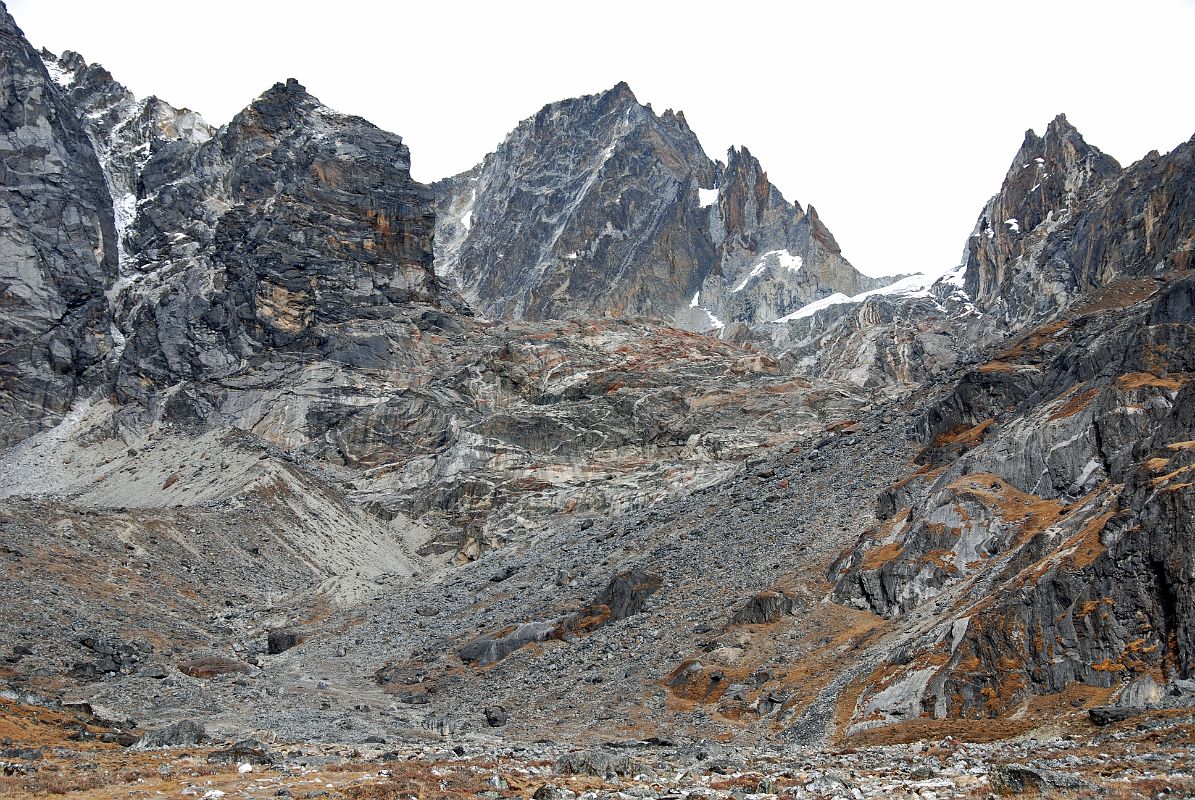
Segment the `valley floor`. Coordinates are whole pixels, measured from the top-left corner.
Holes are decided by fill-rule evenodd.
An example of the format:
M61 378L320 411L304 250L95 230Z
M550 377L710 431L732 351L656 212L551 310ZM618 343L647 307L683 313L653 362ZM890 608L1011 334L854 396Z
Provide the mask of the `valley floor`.
M103 800L172 797L242 800L267 797L378 800L485 797L498 798L700 798L707 800L738 798L884 798L918 800L1043 795L1070 798L1139 798L1190 797L1195 790L1195 717L1188 713L1149 712L1110 726L1045 738L1026 737L986 745L949 738L940 742L839 749L798 747L745 748L713 742L614 741L601 748L571 752L565 747L534 743L512 746L474 735L436 736L349 746L321 746L308 743L256 742L144 750L114 742L113 726L78 710L55 709L0 698L0 796L18 798L65 796Z

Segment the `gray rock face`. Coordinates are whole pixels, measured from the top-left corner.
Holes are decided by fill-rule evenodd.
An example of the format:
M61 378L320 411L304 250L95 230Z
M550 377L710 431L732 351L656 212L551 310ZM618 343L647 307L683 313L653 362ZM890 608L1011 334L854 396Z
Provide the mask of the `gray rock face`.
M709 160L682 114L668 110L662 116L639 104L625 82L606 92L551 104L518 126L497 149L473 170L437 183L437 272L456 283L468 300L489 317L512 319L564 319L614 315L649 315L695 330L711 330L731 321L765 322L835 291L853 294L886 282L862 276L847 263L833 237L812 208L806 212L786 201L746 149L731 149L726 165Z
M956 364L973 362L1006 338L1048 320L1097 291L1128 278L1145 278L1190 268L1192 247L1191 142L1162 157L1155 152L1125 169L1086 141L1061 115L1039 136L1029 130L1000 190L985 206L969 239L960 266L923 290L897 284L883 292L830 306L809 315L771 325L756 326L749 337L794 358L810 373L872 387L906 388L949 373Z
M399 137L325 108L294 80L274 86L207 142L174 141L157 148L141 174L138 213L128 238L137 269L146 274L125 324L131 335L117 374L117 397L147 407L157 392L180 381L202 381L176 411L184 417L206 418L226 401L221 388L213 384L277 357L282 351L369 361L380 325L414 303L435 304L440 294L431 266L432 209L430 193L409 178L409 153Z
M60 57L43 49L40 56L71 102L90 137L104 171L115 206L118 230L123 230L136 212L135 199L141 172L151 156L154 146L177 140L198 144L211 138L214 128L206 123L200 115L188 109L179 109L154 96L139 100L100 64L90 64L78 53L66 51Z
M726 164L717 163L718 197L710 212L710 232L716 247L714 268L702 283L699 308L708 309L725 321L757 324L778 319L818 299L838 292L849 297L893 283L901 277L871 278L856 271L842 255L841 248L812 205L803 211L798 203L789 203L769 180L761 165L745 147L729 149ZM681 315L679 322L694 324L695 309Z
M1050 124L1042 138L1029 130L999 193L987 204L967 245L964 288L977 307L1015 325L1041 320L1086 290L1106 285L1116 279L1190 267L1191 260L1192 200L1189 176L1191 153L1190 142L1164 157L1155 152L1123 171L1115 160L1090 146L1062 114Z
M1149 298L1137 301L1129 283L1119 287L1119 300L1108 299L1023 336L1001 355L971 371L922 419L922 469L880 497L881 523L835 566L835 599L890 616L905 615L933 600L943 622L920 643L949 653L946 664L928 668L922 660L895 670L923 709L941 717L1004 713L1032 694L1064 691L1074 683L1104 687L1155 670L1184 679L1192 669L1191 586L1182 575L1195 564L1189 530L1191 484L1183 479L1188 470L1192 394L1186 380L1195 354L1191 347L1195 318L1187 312L1195 285L1191 277L1173 277Z
M950 291L941 295L925 291L924 296L872 295L857 303L835 304L798 319L755 327L746 337L793 360L801 373L880 390L903 390L947 376L961 363L977 360L993 337L994 320L974 313L965 299Z
M170 747L193 747L205 741L207 735L204 725L193 720L185 720L164 728L148 732L134 745L135 749L154 749Z
M105 292L117 277L118 257L112 207L101 168L91 144L72 107L6 10L0 7L0 177L4 198L0 206L0 444L10 444L60 420L76 400L86 397L106 380L104 360L112 348L111 317Z

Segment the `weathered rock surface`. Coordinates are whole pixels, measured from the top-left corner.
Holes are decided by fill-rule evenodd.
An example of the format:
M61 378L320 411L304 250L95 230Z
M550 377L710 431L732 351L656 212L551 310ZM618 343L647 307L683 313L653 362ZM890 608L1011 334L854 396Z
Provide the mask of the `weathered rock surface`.
M99 161L71 103L6 10L0 6L0 182L5 199L0 204L0 444L9 445L59 421L77 399L83 399L104 383L109 366L104 360L112 352L111 314L105 293L117 278L118 253L112 206Z
M658 114L638 102L628 86L622 82L604 93L552 103L522 123L475 169L437 183L437 272L459 286L466 299L485 314L496 318L536 320L648 315L704 332L734 321L760 322L776 318L835 291L853 295L892 281L861 276L842 256L837 242L812 208L804 211L785 200L746 148L730 150L725 164L710 161L681 112Z
M150 274L139 288L140 300L130 313L129 337L116 382L118 400L149 406L160 391L181 381L193 382L176 397L175 415L201 420L245 400L242 392L252 390L254 369L303 352L360 367L384 347L387 322L413 302L433 304L440 298L431 266L432 217L429 193L409 179L409 154L400 139L360 120L330 112L293 80L272 87L210 140L198 145L178 140L157 150L141 174L142 195L129 239L140 271Z
M1006 714L1033 695L1111 688L1138 675L1159 674L1175 680L1189 677L1192 664L1189 607L1195 599L1182 575L1193 563L1190 537L1181 532L1190 516L1186 442L1193 438L1190 381L1195 318L1188 314L1195 278L1170 272L1164 281L1125 281L1111 285L1087 305L1076 304L1069 315L1027 333L997 357L966 373L953 392L922 418L922 467L880 497L881 523L835 566L835 598L888 616L909 615L933 601L937 623L919 639L920 655L880 671L883 691L860 701L860 714L877 711L902 692L935 717Z

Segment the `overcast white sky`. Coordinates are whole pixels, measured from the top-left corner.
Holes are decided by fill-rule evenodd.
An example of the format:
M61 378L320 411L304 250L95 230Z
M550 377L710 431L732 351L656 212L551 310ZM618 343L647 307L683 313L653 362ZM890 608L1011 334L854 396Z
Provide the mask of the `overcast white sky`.
M1165 152L1195 134L1191 52L1195 31L1195 0L952 2L665 2L613 0L585 3L508 0L488 2L276 2L272 0L208 0L184 3L156 0L9 0L8 8L33 43L57 51L72 49L102 64L139 96L155 94L222 124L275 81L294 76L325 103L401 134L412 150L414 177L427 182L472 167L521 120L548 102L601 90L626 79L642 103L683 110L711 157L720 158L732 143L749 147L788 199L815 205L854 265L870 274L913 271L940 272L955 264L982 205L997 190L1027 127L1040 131L1061 111L1088 139L1126 165L1153 149Z

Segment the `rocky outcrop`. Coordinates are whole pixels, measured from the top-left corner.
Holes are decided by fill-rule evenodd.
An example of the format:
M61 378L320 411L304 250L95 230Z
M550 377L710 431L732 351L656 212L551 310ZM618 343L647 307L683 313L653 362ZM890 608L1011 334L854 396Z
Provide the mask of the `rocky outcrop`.
M1035 694L1064 692L1074 685L1109 688L1137 676L1151 674L1174 680L1190 677L1192 634L1188 608L1195 600L1187 575L1195 565L1190 534L1183 530L1189 517L1188 444L1195 435L1191 405L1194 278L1172 274L1165 283L1123 281L1070 315L1024 335L1001 354L971 371L922 420L922 468L880 496L881 523L833 567L835 599L891 617L905 616L933 601L938 622L900 662L878 671L875 691L859 701L858 715L865 719L904 694L921 713L937 716L984 716L1010 713Z
M105 293L117 277L118 253L112 206L96 154L72 106L6 10L0 5L0 183L5 190L0 215L0 444L10 444L60 420L76 401L89 396L106 378L104 360L112 350L111 317Z
M980 310L994 314L1013 326L1039 321L1087 291L1126 277L1151 275L1190 267L1193 238L1191 171L1192 146L1189 142L1164 157L1154 152L1122 171L1115 160L1090 146L1062 114L1049 125L1043 137L1029 130L999 193L987 204L967 245L964 289Z
M1165 156L1152 153L1125 169L1089 143L1061 115L1049 124L1044 137L1028 131L999 192L986 204L966 245L961 265L931 284L915 277L853 296L828 296L744 335L767 344L772 351L788 354L816 376L847 380L858 385L906 389L950 372L954 365L971 363L1009 337L1043 323L1095 292L1129 279L1154 277L1190 268L1195 235L1192 219L1192 142L1186 143Z
M606 312L663 316L699 289L698 263L712 261L712 251L697 198L699 186L713 187L714 170L682 115L668 111L662 117L638 103L627 84L622 83L603 93L551 104L523 123L475 170L435 186L445 227L452 224L456 230L441 233L447 243L461 227L468 230L452 261L440 260L439 273L457 280L466 298L489 316L514 319L556 319L603 316ZM450 215L454 208L465 213L457 219Z
M786 316L811 302L833 294L852 296L886 286L902 277L872 278L857 272L844 258L837 242L812 205L803 211L798 203L789 203L769 180L758 160L745 148L730 148L725 165L718 163L718 198L711 207L710 230L716 248L714 268L702 283L702 291L694 311L679 319L692 323L697 309L710 309L724 322L764 323Z
M100 64L90 64L78 53L66 51L60 57L44 49L39 54L51 75L69 100L88 135L99 159L112 199L115 224L123 262L127 261L123 238L136 215L141 174L155 147L178 140L197 145L211 138L214 130L199 114L184 108L179 109L156 97L139 100ZM127 280L131 277L128 264L122 263L121 276Z
M117 374L117 397L148 408L158 392L181 381L193 382L177 413L186 418L207 418L231 400L219 383L290 353L324 358L334 354L359 365L377 359L378 336L387 321L406 314L411 303L436 304L440 294L431 266L432 209L430 193L409 178L409 153L399 137L325 108L294 80L275 85L207 142L172 141L156 149L141 173L137 215L127 239L137 268L145 276L129 299L128 342Z
M695 330L711 330L733 321L763 322L835 292L856 293L891 281L861 276L842 256L838 244L812 208L805 211L785 200L746 148L730 150L726 165L708 159L682 113L668 110L662 116L638 102L624 82L606 92L551 104L520 125L475 169L437 183L437 270L486 316L509 319L565 319L646 314Z
M552 639L571 641L590 634L597 629L620 621L643 611L646 601L661 587L663 580L658 576L636 568L614 575L607 586L592 603L557 620L527 622L513 625L491 634L484 634L469 642L458 650L458 655L464 662L481 666L495 663L527 645Z
M761 340L764 347L792 359L801 373L886 391L901 391L947 377L959 365L977 360L993 336L991 320L973 312L965 300L950 292L943 296L913 284L909 290L901 293L898 283L891 292L883 290L851 302L834 303L793 318L758 327L748 334L748 339Z

